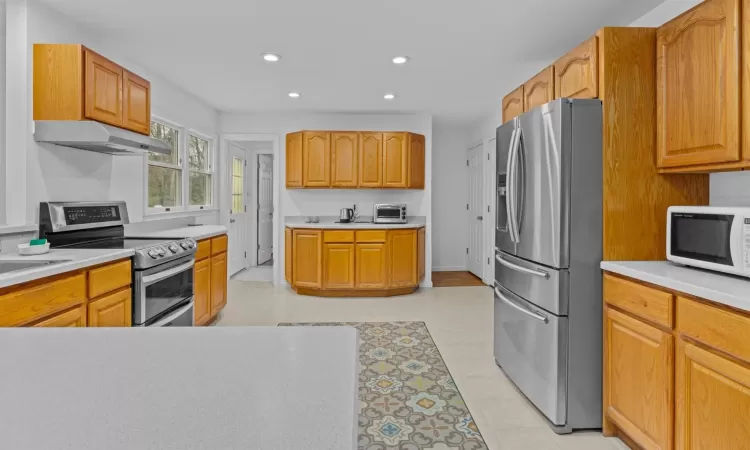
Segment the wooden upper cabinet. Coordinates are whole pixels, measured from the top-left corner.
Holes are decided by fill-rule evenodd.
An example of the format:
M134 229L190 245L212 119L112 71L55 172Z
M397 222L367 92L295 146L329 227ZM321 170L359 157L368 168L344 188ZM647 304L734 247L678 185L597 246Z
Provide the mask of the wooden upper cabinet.
M677 346L675 383L676 399L675 448L688 450L711 449L747 449L750 442L750 429L747 424L750 419L750 368L680 339Z
M357 187L358 165L359 141L359 134L356 132L333 132L331 135L331 187Z
M353 289L355 286L355 244L351 243L325 243L323 246L323 289Z
M124 70L123 73L123 127L144 134L150 134L151 114L151 87L150 82L131 72Z
M408 150L408 188L413 189L424 189L425 179L425 136L419 134L409 133L408 137L409 141Z
M739 161L740 157L740 37L738 29L740 16L740 0L707 0L660 27L657 32L657 166L663 168Z
M303 187L302 169L303 165L303 152L302 148L303 134L301 131L296 133L291 133L286 135L286 187L291 188Z
M522 85L515 90L504 97L502 103L502 117L503 123L507 122L524 113L524 86Z
M554 78L554 66L549 66L525 83L523 87L524 103L524 111L527 112L534 108L547 103L555 99Z
M417 234L417 230L390 230L388 234L389 245L390 273L390 287L398 287L413 286L418 283L418 258L417 254L418 250Z
M383 133L384 144L383 159L383 187L394 188L407 188L408 184L408 148L407 133Z
M672 381L674 362L674 336L613 309L605 308L604 406L607 417L628 434L631 439L644 448L669 450L673 448L672 443L674 387Z
M361 187L378 188L383 186L383 158L382 154L383 150L383 133L371 132L362 132L361 137L359 151L359 174L358 185Z
M303 132L303 169L302 173L303 179L303 185L306 187L330 187L331 183L330 137L330 133L326 132L306 132Z
M84 105L86 118L118 126L123 126L123 88L124 72L123 68L89 49L84 49L85 75L84 79L85 95Z
M293 285L298 287L313 288L322 288L322 231L318 230L293 230L293 262L292 273Z
M553 65L555 98L565 98L588 99L598 98L599 88L598 38L594 36L584 42L561 58Z

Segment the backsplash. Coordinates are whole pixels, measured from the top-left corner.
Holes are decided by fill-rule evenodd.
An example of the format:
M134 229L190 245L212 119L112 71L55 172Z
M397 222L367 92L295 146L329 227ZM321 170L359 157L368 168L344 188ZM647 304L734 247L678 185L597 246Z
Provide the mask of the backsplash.
M34 231L32 232L27 232L7 234L0 235L0 254L17 254L18 252L17 245L24 243L28 243L37 236L38 232Z
M750 172L744 171L734 172L716 173L710 175L710 206L737 206L750 207Z

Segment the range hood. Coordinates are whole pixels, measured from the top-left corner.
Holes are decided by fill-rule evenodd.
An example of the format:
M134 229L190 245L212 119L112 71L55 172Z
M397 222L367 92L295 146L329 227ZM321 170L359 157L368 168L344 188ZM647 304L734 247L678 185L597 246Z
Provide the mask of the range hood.
M116 155L125 155L142 154L147 151L165 154L171 153L171 148L163 141L144 135L94 121L34 121L34 140L41 143L48 143L85 150Z

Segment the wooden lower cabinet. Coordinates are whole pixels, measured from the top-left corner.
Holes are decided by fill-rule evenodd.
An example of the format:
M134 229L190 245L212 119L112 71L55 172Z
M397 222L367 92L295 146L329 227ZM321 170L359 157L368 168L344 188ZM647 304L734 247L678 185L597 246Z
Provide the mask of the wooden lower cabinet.
M227 300L227 282L228 278L227 273L227 253L222 253L211 257L211 267L210 271L211 283L211 313L213 317L220 312L226 304Z
M323 289L351 289L355 287L355 252L353 243L325 243L323 246Z
M608 307L605 311L605 359L604 376L606 380L604 395L607 416L638 444L647 449L671 449L673 418L673 388L671 384L674 356L674 336Z
M132 290L128 288L104 296L100 298L90 301L88 307L88 327L130 327L132 322Z
M82 305L69 311L58 314L33 325L33 327L87 327L87 309L86 305Z
M288 283L292 283L293 254L292 256L293 242L293 231L289 228L285 228L285 254L284 252L285 259L285 278Z
M677 347L676 384L676 406L675 448L689 450L740 449L750 448L750 366L743 365L679 338Z
M615 277L607 273L605 277L603 399L603 433L608 436L621 435L636 448L679 450L750 449L750 346L747 339L750 334L750 312L736 310L700 299L688 298L681 293L646 285L631 279L619 285L616 296L606 289L608 281ZM645 309L657 305L654 301L665 295L676 297L676 322L658 321L661 314L644 314ZM609 302L620 297L615 307ZM628 297L639 301L625 301Z
M210 259L204 259L195 263L194 272L194 321L195 325L202 325L206 323L210 320L212 311L211 308L211 264Z
M391 230L389 233L389 250L390 286L395 287L413 286L417 284L417 234L415 230Z
M356 271L355 281L357 289L383 289L388 286L387 271L387 252L385 243L356 243L356 264L355 262Z
M292 270L293 276L293 285L300 287L313 288L322 288L322 231L318 230L294 230L293 235L293 266Z

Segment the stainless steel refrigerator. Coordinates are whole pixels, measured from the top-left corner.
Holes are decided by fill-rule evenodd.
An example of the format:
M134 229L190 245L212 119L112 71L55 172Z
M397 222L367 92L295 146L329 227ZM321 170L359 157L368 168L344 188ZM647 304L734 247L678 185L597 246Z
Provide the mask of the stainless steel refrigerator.
M494 353L497 364L548 420L557 433L568 433L575 429L593 429L602 427L602 308L600 263L602 258L602 108L600 100L558 99L515 118L497 129L497 211L495 244Z

